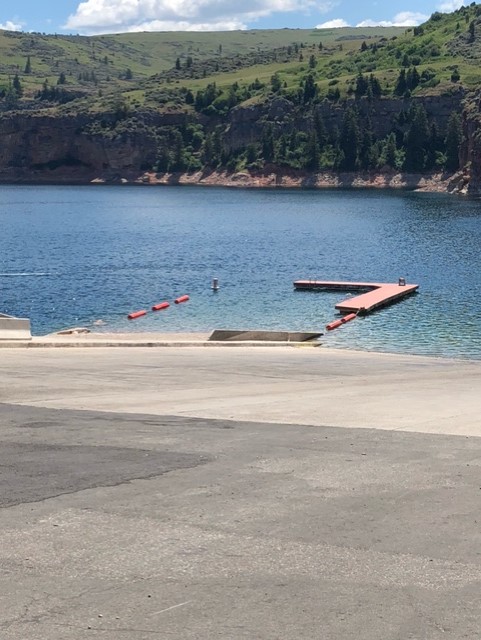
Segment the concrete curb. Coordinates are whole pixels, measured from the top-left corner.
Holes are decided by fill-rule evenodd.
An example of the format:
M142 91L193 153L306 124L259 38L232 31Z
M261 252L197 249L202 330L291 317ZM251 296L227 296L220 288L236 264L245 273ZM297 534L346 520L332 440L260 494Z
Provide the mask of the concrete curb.
M67 341L43 341L34 339L28 342L24 341L12 342L14 341L6 341L0 342L0 349L4 348L8 349L21 348L29 349L36 348L112 348L120 347L137 348L202 347L294 347L298 348L303 347L318 347L322 344L314 342L282 342L242 341L236 342L232 341L224 342L194 341L190 342L184 341L142 341L138 342L132 341L108 341L104 342L98 341L93 342Z

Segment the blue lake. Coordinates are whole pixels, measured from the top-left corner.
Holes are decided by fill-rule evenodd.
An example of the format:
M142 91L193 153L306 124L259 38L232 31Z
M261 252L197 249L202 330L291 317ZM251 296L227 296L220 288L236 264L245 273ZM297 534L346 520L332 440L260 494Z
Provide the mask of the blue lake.
M351 280L396 282L400 276L420 285L419 293L393 306L353 322L324 337L325 345L344 348L476 358L481 358L481 202L441 195L374 191L245 190L197 187L162 187L96 186L74 187L0 186L0 312L31 318L33 333L39 335L71 326L90 325L99 318L106 322L104 331L208 331L215 328L255 328L301 330L320 330L337 315L333 305L345 297L342 293L294 292L292 282L297 279ZM189 294L190 302L129 322L126 313ZM220 292L211 292L212 277L220 278Z

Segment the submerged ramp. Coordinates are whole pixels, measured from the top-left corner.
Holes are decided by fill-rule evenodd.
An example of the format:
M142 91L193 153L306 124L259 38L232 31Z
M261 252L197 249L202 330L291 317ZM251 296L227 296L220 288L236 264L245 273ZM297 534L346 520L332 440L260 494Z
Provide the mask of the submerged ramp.
M300 280L294 282L294 287L298 290L354 291L364 292L359 295L345 300L335 305L335 308L342 313L353 313L366 314L383 307L394 303L418 291L419 285L415 284L406 284L401 278L398 284L387 283L343 282L328 281Z
M214 330L210 336L208 341L232 341L236 342L251 341L274 342L304 342L314 340L324 334L317 332L296 332L278 331L256 330Z

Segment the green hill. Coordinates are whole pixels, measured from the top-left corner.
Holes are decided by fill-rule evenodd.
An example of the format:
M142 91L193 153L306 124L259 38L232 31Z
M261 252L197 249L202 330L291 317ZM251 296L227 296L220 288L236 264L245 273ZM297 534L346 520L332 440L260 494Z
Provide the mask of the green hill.
M404 30L397 28L347 29L329 30L257 30L230 32L197 33L187 32L137 33L90 37L34 34L0 31L0 87L7 88L17 74L21 83L23 101L31 100L48 83L49 87L60 87L73 96L80 95L94 96L138 89L149 77L161 82L164 73L166 82L178 80L175 73L169 77L169 71L175 71L176 66L202 68L208 71L200 74L202 78L219 75L218 68L234 72L234 79L239 78L239 69L261 66L260 75L270 75L283 67L287 50L317 48L321 41L325 49L323 58L334 56L342 46L342 55L359 48L361 41L369 42L402 34ZM182 76L183 84L188 85L189 73ZM275 62L276 52L282 58L282 62ZM194 81L193 88L203 85ZM289 52L288 58L294 62L293 55Z
M194 93L205 88L214 81L221 89L237 84L242 87L257 86L245 99L265 98L271 91L271 79L275 74L281 86L279 93L289 96L301 89L307 72L311 75L320 96L343 98L359 93L358 74L374 74L383 96L409 94L418 95L442 94L460 88L472 89L481 84L481 68L478 63L481 55L481 6L473 4L449 14L436 13L422 26L409 29L391 28L355 28L312 30L287 29L205 33L179 32L121 34L91 37L35 34L0 31L0 109L19 108L41 109L87 97L78 104L79 109L92 108L100 111L112 103L105 97L123 95L134 107L145 106L160 108L188 90ZM399 77L404 68L406 78Z
M21 103L25 105L44 90L43 101L30 107L68 101L81 96L89 96L94 99L116 93L124 93L139 104L149 102L159 105L158 95L152 96L152 89L167 88L203 89L214 80L218 86L259 84L268 84L273 74L278 74L284 90L297 90L306 70L310 70L321 94L327 95L336 86L341 97L353 95L358 73L373 73L379 81L383 95L398 94L403 90L397 86L400 69L415 69L420 81L405 88L420 94L444 93L456 85L471 89L481 83L481 70L478 62L481 56L480 5L471 5L449 14L436 13L422 26L405 30L398 28L353 28L322 30L255 30L231 32L197 33L190 32L138 33L90 37L34 34L0 31L0 96L4 96L17 75L21 88Z

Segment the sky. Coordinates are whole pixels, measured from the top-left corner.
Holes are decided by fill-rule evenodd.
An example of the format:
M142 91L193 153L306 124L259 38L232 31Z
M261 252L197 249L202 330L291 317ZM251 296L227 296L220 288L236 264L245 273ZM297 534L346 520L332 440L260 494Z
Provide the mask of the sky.
M340 27L345 26L409 26L423 23L434 11L449 12L468 4L469 0L243 0L132 0L9 0L0 0L0 29L55 33L70 33L86 35L135 31L167 31L178 30L211 31L241 29Z

